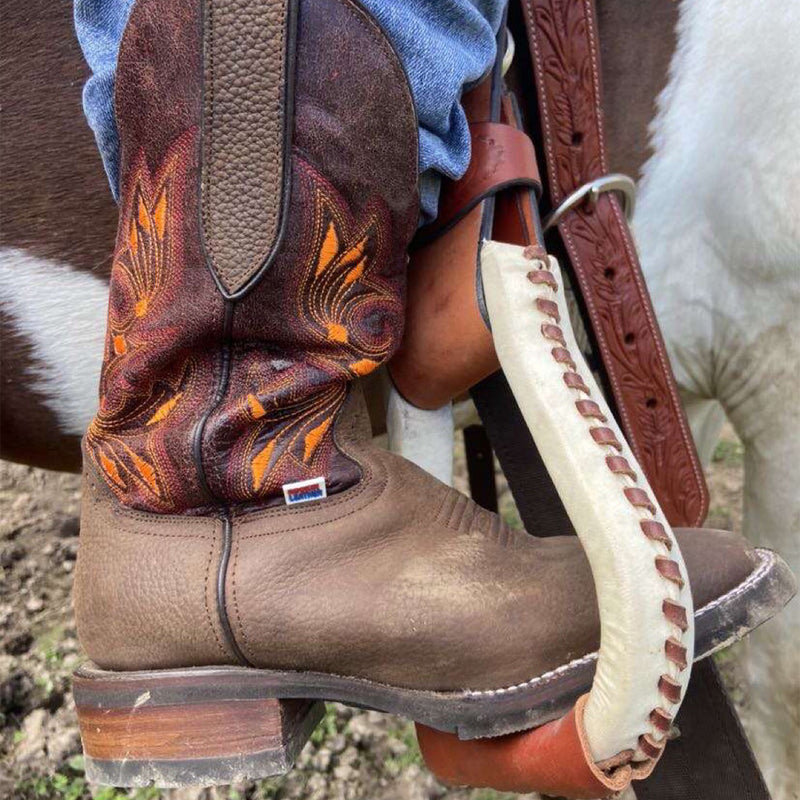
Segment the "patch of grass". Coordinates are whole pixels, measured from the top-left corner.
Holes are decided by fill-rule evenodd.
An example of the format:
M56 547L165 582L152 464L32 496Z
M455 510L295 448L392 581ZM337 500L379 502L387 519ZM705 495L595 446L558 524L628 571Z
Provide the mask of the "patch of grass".
M94 795L83 773L83 758L76 756L69 760L67 770L46 776L39 776L23 781L16 786L15 800L93 800L144 800L161 800L163 791L154 787L132 791L108 787L95 788Z
M68 775L60 772L49 776L43 776L30 779L21 783L16 787L19 800L32 800L41 798L43 800L79 800L90 796L86 779L78 775ZM109 797L102 800L110 800Z
M47 675L38 676L34 679L34 683L42 692L45 699L48 699L53 693L55 687L51 677Z
M476 790L471 795L472 800L514 800L518 795L500 792L492 789L485 788Z
M258 782L255 791L254 800L278 800L284 782L282 778L269 778Z
M335 709L333 705L327 704L324 716L311 735L310 739L315 747L319 747L328 738L340 732ZM344 730L346 724L341 728Z
M61 667L63 660L63 656L58 650L58 646L64 635L64 625L57 625L52 628L39 635L36 640L36 650L41 654L44 659L45 663L49 669L56 670Z
M727 466L737 466L743 464L744 454L744 446L740 441L726 439L719 442L716 447L711 460L715 463L722 463Z
M728 507L719 505L713 505L709 510L707 517L706 526L715 527L728 528L732 522L732 511Z
M520 529L524 527L516 505L512 501L507 505L503 503L501 505L500 512L501 516L506 523L510 527L514 529Z
M396 729L388 732L391 737L400 741L407 747L406 751L395 756L392 756L386 759L385 764L392 774L398 774L408 767L415 765L421 767L425 765L417 743L413 722Z
M730 646L714 653L712 657L717 664L721 665L731 661L736 655L735 651Z

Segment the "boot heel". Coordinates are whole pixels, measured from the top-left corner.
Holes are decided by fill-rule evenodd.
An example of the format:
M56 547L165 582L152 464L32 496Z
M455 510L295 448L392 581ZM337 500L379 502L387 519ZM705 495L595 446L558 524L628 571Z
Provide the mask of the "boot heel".
M259 684L255 670L240 668L204 668L142 672L108 672L86 664L74 674L74 693L85 759L86 775L89 781L117 787L219 785L283 774L291 769L295 759L324 713L323 703L304 700L279 700L265 696L263 683Z

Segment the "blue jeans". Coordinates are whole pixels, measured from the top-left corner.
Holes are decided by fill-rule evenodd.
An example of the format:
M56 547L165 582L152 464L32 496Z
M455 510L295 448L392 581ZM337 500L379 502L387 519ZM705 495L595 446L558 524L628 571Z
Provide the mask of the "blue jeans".
M507 0L361 0L363 5L379 22L395 47L407 71L419 121L419 162L422 223L435 219L442 174L456 179L465 173L470 157L470 141L467 123L460 101L461 91L486 73L495 58L495 38ZM114 197L119 200L119 141L113 111L114 84L117 56L122 34L134 0L74 0L74 13L77 36L92 73L84 89L83 104L86 117L95 135Z

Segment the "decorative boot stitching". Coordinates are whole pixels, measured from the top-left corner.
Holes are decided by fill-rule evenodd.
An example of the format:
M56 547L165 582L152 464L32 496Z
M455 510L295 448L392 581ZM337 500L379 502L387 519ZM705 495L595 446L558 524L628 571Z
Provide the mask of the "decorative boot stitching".
M606 464L610 472L626 483L621 489L631 506L647 515L640 520L641 532L653 543L667 551L654 557L654 567L662 579L671 586L681 589L685 583L678 563L669 557L672 541L664 526L654 518L658 509L646 490L638 486L638 476L627 460L619 454L623 448L612 428L591 424L587 431L599 447L616 451L606 457ZM681 639L688 628L687 609L667 596L662 603L662 613L676 632L665 641L664 652L667 670L659 677L658 690L667 705L677 705L681 700L682 689L675 676L688 667L688 652ZM543 338L558 344L550 350L554 361L566 369L562 377L566 385L578 393L589 396L591 391L578 371L566 343L563 331L559 326L560 314L557 303L552 299L541 297L535 299L536 309L548 319L540 325ZM638 740L639 753L647 759L657 758L662 752L673 718L670 708L658 707L649 712L649 721L652 731L643 733ZM558 283L538 247L528 246L522 253L526 259L536 262L537 267L527 274L528 280L534 285L554 294L558 293ZM576 410L587 421L607 421L605 416L597 403L584 396L575 401ZM637 753L626 754L628 761L635 760ZM603 763L610 769L613 759Z

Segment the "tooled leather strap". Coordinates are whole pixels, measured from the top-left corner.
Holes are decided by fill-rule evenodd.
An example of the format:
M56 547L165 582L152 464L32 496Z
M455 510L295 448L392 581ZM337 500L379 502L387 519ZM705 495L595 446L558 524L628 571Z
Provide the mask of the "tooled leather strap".
M694 526L702 524L708 509L708 490L681 404L630 232L617 198L610 192L599 196L595 205L583 204L563 215L557 227L580 288L613 395L621 425L671 524ZM600 71L595 0L521 0L534 70L547 172L547 189L553 209L577 188L608 173L601 106Z
M494 122L470 122L471 146L471 160L467 171L463 177L457 181L448 183L441 195L436 222L426 232L426 238L439 235L453 226L480 202L491 195L512 187L528 187L541 194L541 183L536 156L532 141L523 131L511 125Z

